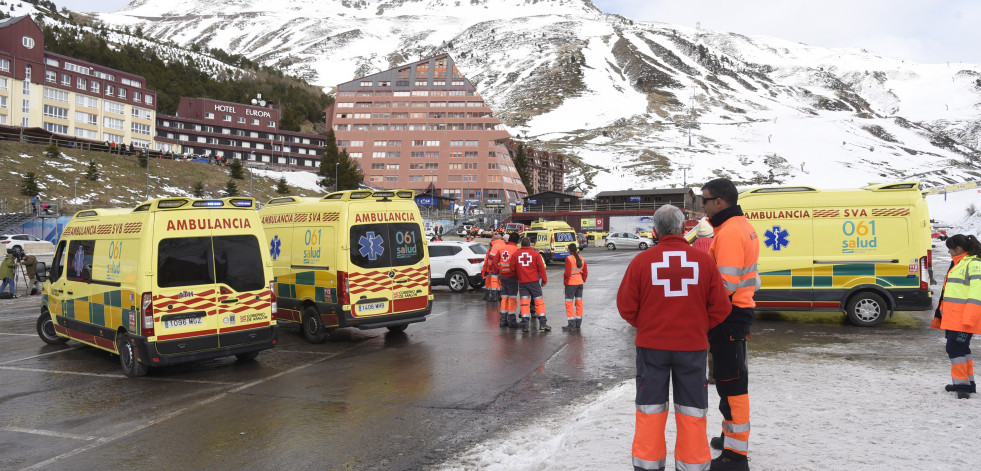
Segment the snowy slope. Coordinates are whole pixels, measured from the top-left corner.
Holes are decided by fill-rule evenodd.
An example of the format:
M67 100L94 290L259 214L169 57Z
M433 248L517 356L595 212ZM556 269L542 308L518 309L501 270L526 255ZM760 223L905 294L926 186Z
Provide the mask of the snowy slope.
M917 64L859 49L828 49L767 37L755 37L632 20L602 13L588 0L284 0L273 4L259 0L137 0L118 12L99 15L100 20L115 26L141 26L148 37L220 48L274 65L326 87L440 52L449 52L513 134L537 146L573 155L583 160L582 170L569 177L569 183L585 182L592 192L602 188L665 186L702 181L724 175L743 183L806 183L829 187L854 187L877 181L919 178L930 184L954 183L981 176L966 163L981 139L981 124L976 118L981 107L981 71L976 64Z

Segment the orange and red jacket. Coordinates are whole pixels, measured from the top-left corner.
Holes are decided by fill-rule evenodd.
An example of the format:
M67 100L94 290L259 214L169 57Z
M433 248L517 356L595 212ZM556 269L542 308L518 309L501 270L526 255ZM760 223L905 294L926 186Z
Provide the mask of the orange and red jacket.
M583 258L581 268L577 267L575 255L569 255L565 260L565 270L563 280L565 285L571 286L584 284L588 276L588 271L586 262Z
M501 246L499 250L496 264L498 268L498 273L503 277L512 278L516 278L516 273L514 270L514 264L516 261L512 259L514 254L518 249L517 244L515 243L509 242Z
M755 292L759 251L759 240L755 230L744 216L739 205L724 209L708 220L714 226L714 237L709 253L715 261L722 276L724 287L729 294L732 305L743 308L752 308L756 306L753 296Z
M499 254L499 250L504 242L501 238L493 241L490 248L486 254L482 271L482 276L486 276L489 274L499 274L499 269L496 260Z
M547 282L547 277L543 260L541 255L534 249L530 247L523 247L515 251L511 259L516 273L518 283L528 283L538 281L540 277L543 287Z
M621 317L637 329L635 345L639 347L662 350L685 351L697 351L709 348L707 331L725 320L732 310L720 273L711 257L707 254L691 247L683 237L667 235L660 238L658 245L637 255L630 263L623 277L617 295L617 306Z
M963 256L957 256L953 258L953 266L948 272L943 290L943 298L939 308L942 318L940 322L940 328L945 330L977 334L981 334L981 260L976 256L968 254Z

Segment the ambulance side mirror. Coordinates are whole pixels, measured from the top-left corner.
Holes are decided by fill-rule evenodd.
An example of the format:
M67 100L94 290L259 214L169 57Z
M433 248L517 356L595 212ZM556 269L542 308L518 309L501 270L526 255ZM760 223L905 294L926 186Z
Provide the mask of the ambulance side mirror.
M37 280L41 282L45 282L48 277L48 268L45 262L38 261L35 265Z

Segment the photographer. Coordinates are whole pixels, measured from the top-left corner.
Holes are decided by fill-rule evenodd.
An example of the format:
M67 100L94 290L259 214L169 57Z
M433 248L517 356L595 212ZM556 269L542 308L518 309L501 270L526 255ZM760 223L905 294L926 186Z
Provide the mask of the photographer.
M26 290L29 295L40 295L42 290L42 285L37 276L36 266L37 260L34 255L24 255L22 248L19 254L15 253L14 255L15 259L19 262L26 272L25 275L25 279L30 289Z
M15 292L14 271L17 264L14 255L14 251L11 249L7 249L6 255L2 263L0 263L0 278L2 278L2 284L0 284L0 298L6 297L3 295L6 290L8 285L10 286L10 297L17 297Z

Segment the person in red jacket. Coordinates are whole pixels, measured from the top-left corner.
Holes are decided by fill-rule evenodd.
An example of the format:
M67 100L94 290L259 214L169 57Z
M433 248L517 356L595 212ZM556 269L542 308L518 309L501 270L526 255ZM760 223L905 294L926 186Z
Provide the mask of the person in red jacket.
M583 286L588 276L588 271L586 263L579 253L578 244L572 243L567 246L570 254L565 260L565 269L563 281L565 286L565 302L568 325L563 327L562 330L569 332L580 329L583 315Z
M534 302L539 327L541 331L550 331L551 327L547 325L547 321L542 287L547 284L547 277L544 262L541 255L532 247L529 237L522 237L521 242L521 248L515 252L512 260L515 264L516 277L518 282L521 311L521 320L520 324L522 331L528 332L530 320L530 303Z
M508 238L508 243L500 246L495 263L500 277L501 285L500 327L518 328L517 316L519 288L515 270L513 255L518 249L517 245L520 235L512 232Z
M671 205L664 205L653 216L654 230L661 236L658 245L637 255L628 266L617 293L617 306L621 316L637 330L635 343L637 352L636 426L632 452L634 470L664 470L667 457L664 430L668 416L669 382L673 381L677 436L675 450L675 469L709 469L711 453L706 435L708 400L706 376L706 351L709 347L708 331L723 321L729 314L731 307L720 272L711 256L691 247L682 236L684 216L679 209Z

